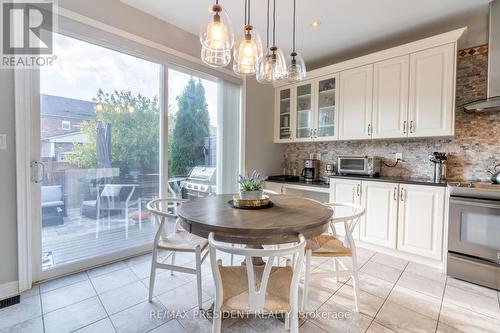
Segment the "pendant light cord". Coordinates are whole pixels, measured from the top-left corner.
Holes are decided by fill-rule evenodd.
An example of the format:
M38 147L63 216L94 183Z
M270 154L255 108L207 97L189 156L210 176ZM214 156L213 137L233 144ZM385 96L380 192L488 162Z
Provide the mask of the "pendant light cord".
M269 48L269 26L270 18L269 19L270 12L270 0L267 0L267 9L266 26L266 44L268 50Z
M276 0L273 0L273 46L277 45L276 44L275 38L276 28Z
M251 20L250 19L251 15L250 17L251 13L251 0L248 0L248 23L246 23L250 25Z
M248 23L247 19L248 15L248 0L245 0L244 3L245 8L244 11L244 25L247 25Z
M296 0L294 0L293 5L294 3L293 10L293 42L292 40L293 48L293 53L297 52L296 51Z

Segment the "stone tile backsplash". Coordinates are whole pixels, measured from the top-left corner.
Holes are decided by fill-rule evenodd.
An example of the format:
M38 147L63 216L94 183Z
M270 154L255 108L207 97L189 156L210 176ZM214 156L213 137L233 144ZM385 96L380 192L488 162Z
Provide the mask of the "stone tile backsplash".
M433 165L428 159L428 155L435 151L447 152L448 157L447 180L472 180L489 181L489 174L485 171L496 163L500 163L500 112L478 113L464 113L462 106L467 103L486 97L487 73L488 63L487 46L459 51L457 72L455 136L451 138L399 139L305 143L296 143L286 144L284 155L283 168L300 172L303 167L303 159L309 158L310 153L321 153L321 170L323 174L325 163L333 163L338 155L369 155L380 156L389 164L393 164L395 152L402 152L404 162L393 168L381 166L381 176L406 177L432 179L433 175Z

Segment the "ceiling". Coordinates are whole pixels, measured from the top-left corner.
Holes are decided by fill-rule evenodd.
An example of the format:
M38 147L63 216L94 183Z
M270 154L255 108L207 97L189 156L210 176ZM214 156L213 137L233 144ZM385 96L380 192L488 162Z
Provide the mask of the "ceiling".
M297 0L297 48L307 63L316 63L335 56L344 55L356 50L372 47L376 44L402 37L416 36L428 30L439 30L440 24L453 21L459 24L470 16L487 15L489 0ZM161 19L194 34L198 35L202 19L207 15L209 6L216 0L193 0L171 1L147 0L120 0L124 3ZM277 0L277 44L283 47L286 54L291 51L292 0ZM219 0L227 11L232 22L233 30L238 33L242 30L244 13L244 0ZM264 44L266 27L265 23L267 0L253 0L252 5L252 23L258 30ZM315 20L322 22L318 28L314 28L311 24Z

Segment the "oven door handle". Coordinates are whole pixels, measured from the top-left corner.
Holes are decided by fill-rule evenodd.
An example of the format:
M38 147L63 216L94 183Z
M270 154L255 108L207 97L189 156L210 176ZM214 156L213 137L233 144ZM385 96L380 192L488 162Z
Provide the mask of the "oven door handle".
M498 204L492 204L481 200L463 200L452 198L450 201L451 204L455 204L472 206L479 207L496 209L500 209L500 203Z

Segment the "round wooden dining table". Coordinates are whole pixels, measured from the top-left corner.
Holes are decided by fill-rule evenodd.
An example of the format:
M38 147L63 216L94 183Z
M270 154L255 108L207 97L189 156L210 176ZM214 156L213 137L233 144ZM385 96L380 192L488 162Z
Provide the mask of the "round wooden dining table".
M326 231L333 212L331 208L316 201L301 197L285 195L271 195L270 201L274 204L271 208L254 210L238 209L230 206L229 201L233 198L234 194L225 194L223 195L215 195L191 200L180 205L177 214L184 229L196 235L206 238L213 231L216 240L230 243L243 244L253 247L259 248L263 245L281 244L295 242L299 233L303 234L306 239L317 236Z

